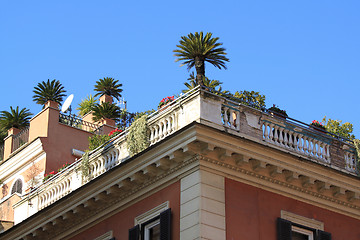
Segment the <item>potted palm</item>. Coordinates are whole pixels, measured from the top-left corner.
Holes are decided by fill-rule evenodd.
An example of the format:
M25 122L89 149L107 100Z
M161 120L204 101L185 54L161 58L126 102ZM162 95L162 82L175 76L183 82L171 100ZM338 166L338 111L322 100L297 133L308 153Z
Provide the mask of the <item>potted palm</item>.
M107 102L103 102L99 104L97 104L95 105L92 110L93 110L92 115L93 113L93 120L96 122L100 122L101 120L103 124L107 124L110 125L115 126L115 120L119 118L121 112L119 107L114 104Z
M119 82L119 80L115 80L114 78L106 77L102 79L99 79L96 83L94 87L95 92L97 92L94 97L100 96L100 98L105 98L104 101L112 103L112 97L113 97L118 100L121 96L121 92L124 91L120 88L123 86Z
M45 103L52 106L56 106L60 105L63 100L63 97L65 97L65 93L66 91L60 82L60 81L55 79L51 81L48 78L47 82L43 81L42 82L37 84L33 91L34 92L33 101L34 101L38 104L43 105L43 109L45 107ZM49 101L54 103L56 103L51 105L51 103L48 104Z

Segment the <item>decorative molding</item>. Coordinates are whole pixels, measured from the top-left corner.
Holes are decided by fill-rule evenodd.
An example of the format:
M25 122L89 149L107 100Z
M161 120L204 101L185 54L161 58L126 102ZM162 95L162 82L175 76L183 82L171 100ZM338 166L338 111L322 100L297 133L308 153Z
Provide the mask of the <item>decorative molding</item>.
M279 177L275 178L273 177L269 177L264 175L259 172L252 171L242 168L238 165L234 165L224 162L220 160L217 160L201 155L200 154L199 159L222 167L227 168L233 171L262 180L266 182L269 182L277 185L281 188L286 188L281 192L289 192L285 189L289 189L294 190L300 194L297 195L303 199L307 199L300 195L306 194L310 195L318 199L318 203L322 205L325 202L319 203L324 199L329 205L335 203L342 206L356 210L360 210L360 206L353 203L348 198L348 201L344 201L337 198L335 194L331 194L331 196L325 194L325 191L321 192L315 192L310 190L305 187L300 187L295 185L295 181L290 183L291 182L285 182L279 179ZM270 186L263 183L261 185L265 186L269 190L276 190L273 192L279 193L279 189L274 189ZM357 211L352 211L352 215L353 214L360 218L359 214L356 215ZM261 183L258 181L252 181L257 185ZM251 179L247 178L246 180L251 182ZM345 214L349 215L350 210Z
M136 217L135 217L134 221L134 225L136 225L144 223L159 215L162 212L168 209L169 207L169 201L167 201L150 210Z
M310 228L317 229L324 231L324 223L320 221L313 219L312 219L299 215L290 212L284 211L286 210L281 210L281 218L292 222L297 224L305 226Z

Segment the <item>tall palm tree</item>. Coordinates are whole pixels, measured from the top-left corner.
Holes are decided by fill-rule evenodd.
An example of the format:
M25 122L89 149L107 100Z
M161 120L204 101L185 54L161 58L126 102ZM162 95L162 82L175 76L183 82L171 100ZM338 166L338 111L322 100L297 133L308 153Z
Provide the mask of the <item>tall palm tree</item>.
M106 77L107 78L100 79L97 81L94 89L97 93L96 92L95 97L104 95L105 94L113 97L117 99L118 101L121 96L121 92L124 91L121 89L122 85L123 84L118 83L119 81L112 78Z
M18 105L15 109L11 107L10 108L10 112L8 111L0 111L0 129L7 130L13 127L15 127L21 129L26 127L29 126L29 122L31 118L32 114L33 113L30 113L29 109L24 108L19 111L19 107Z
M63 100L64 94L66 91L60 82L60 81L55 79L50 82L48 78L47 82L43 81L42 82L37 84L33 91L34 92L33 101L34 101L38 104L43 105L49 100L57 102L60 105Z
M100 104L96 104L93 108L93 113L92 111L94 121L99 121L106 118L115 120L119 118L121 113L121 111L119 107L114 104L107 102L103 102Z
M173 55L177 57L176 61L182 61L182 65L187 65L188 70L195 66L196 72L196 81L202 86L204 86L203 79L205 76L205 62L208 62L220 69L222 68L227 69L225 63L230 61L226 56L225 48L221 47L223 43L216 42L220 39L217 37L213 38L211 33L209 32L204 35L203 32L195 32L195 34L191 33L186 36L182 36L180 42L179 40L179 45L175 45L178 49L172 51L176 54Z

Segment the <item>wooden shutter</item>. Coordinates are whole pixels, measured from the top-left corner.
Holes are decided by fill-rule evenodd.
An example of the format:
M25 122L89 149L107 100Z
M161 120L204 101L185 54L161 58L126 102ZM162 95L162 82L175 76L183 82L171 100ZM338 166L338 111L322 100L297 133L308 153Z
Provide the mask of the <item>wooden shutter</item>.
M319 230L317 232L317 236L316 240L331 240L331 233L326 232Z
M281 218L278 218L277 221L277 240L291 240L292 238L292 233L291 222Z
M171 210L170 208L160 213L160 240L171 240Z
M136 226L130 229L129 230L129 240L139 240L139 237L140 229L139 225L136 225Z

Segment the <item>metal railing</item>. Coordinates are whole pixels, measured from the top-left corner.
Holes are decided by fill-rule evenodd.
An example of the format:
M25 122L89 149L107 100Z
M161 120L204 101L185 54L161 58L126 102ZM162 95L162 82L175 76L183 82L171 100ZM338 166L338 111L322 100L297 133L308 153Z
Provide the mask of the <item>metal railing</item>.
M12 144L12 152L13 152L29 141L29 127L27 127L19 132L18 134L14 136Z
M75 116L67 115L60 113L59 118L59 122L66 125L79 129L86 131L91 132L97 135L103 134L102 133L102 126L85 121Z

